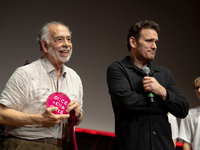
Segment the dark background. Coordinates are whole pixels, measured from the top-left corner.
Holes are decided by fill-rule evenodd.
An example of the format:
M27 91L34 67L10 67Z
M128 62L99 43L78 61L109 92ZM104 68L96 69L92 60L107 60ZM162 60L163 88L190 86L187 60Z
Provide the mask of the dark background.
M200 4L198 0L168 0L166 1L158 0L75 0L0 0L0 68L1 72L0 81L0 91L2 91L7 81L13 72L17 67L22 66L27 59L31 61L38 59L42 55L39 49L39 46L36 40L38 32L43 24L50 21L61 21L67 25L72 32L73 52L72 57L66 65L74 69L80 76L82 80L84 88L84 119L79 127L83 128L114 132L114 117L106 82L106 73L107 67L115 60L121 61L126 55L129 55L126 45L126 38L129 29L133 23L146 19L150 19L159 23L161 30L156 58L154 63L166 67L171 70L177 82L179 88L182 93L187 99L191 108L199 104L199 102L192 88L193 80L200 75L199 66L200 62L199 58L200 54L199 45L200 47L200 29L200 13L199 9Z

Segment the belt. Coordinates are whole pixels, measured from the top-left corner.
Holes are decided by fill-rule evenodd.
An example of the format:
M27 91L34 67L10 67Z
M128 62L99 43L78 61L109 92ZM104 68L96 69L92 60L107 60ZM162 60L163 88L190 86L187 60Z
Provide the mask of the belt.
M52 144L60 146L63 146L63 140L62 139L50 138L41 138L43 139L30 140L31 141L42 143Z
M53 138L45 138L37 139L33 140L23 139L10 135L8 135L8 137L13 138L17 138L22 140L26 140L35 142L44 143L57 145L62 147L63 146L68 142L65 140Z

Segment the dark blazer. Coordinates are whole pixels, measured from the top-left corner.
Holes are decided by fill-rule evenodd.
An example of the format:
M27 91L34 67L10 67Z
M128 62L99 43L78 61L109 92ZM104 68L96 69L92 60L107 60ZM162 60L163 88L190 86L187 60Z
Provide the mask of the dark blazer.
M187 115L189 106L187 101L182 95L177 86L174 78L170 71L166 68L149 63L148 66L151 70L150 75L154 77L167 91L167 98L168 99L164 100L160 97L155 95L154 99L154 103L150 103L146 93L143 88L142 80L144 76L141 69L137 68L132 62L128 55L125 59L120 62L115 62L111 64L108 68L107 73L107 82L112 102L113 109L115 116L115 123L116 145L116 150L171 150L175 149L172 139L171 132L171 127L168 121L167 112L172 113L175 117L183 118Z

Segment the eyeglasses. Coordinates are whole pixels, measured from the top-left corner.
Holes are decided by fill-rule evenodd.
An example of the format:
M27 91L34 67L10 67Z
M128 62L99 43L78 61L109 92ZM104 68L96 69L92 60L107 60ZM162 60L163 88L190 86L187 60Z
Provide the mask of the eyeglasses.
M198 86L197 85L194 89L194 91L198 91L200 87Z
M65 42L66 39L68 43L71 43L71 36L67 36L66 38L62 36L57 36L59 37L54 38L54 42L57 43L61 43Z

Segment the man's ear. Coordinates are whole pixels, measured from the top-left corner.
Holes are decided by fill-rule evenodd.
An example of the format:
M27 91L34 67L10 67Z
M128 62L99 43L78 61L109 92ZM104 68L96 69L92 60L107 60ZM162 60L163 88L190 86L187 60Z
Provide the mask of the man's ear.
M136 40L132 35L129 39L130 46L133 48L137 47L136 46Z
M42 40L41 43L42 48L45 53L49 52L48 51L48 45L46 41L44 40Z

